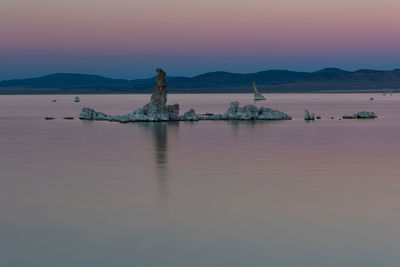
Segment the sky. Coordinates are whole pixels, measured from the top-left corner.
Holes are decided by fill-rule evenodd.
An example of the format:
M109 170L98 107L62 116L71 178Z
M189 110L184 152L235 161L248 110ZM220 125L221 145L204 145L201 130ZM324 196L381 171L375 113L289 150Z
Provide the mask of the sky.
M110 0L0 0L0 80L31 77L58 72L87 73L117 78L144 78L154 76L156 67L163 67L170 76L191 76L206 72L220 70L242 73L246 73L272 69L284 69L304 71L314 71L327 67L337 67L349 70L364 68L392 70L400 67L400 0L394 0Z

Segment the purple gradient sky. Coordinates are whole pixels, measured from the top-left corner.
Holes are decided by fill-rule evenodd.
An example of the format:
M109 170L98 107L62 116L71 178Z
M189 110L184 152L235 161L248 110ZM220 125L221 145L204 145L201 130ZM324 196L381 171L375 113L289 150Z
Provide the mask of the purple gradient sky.
M139 78L153 76L155 67L161 66L166 69L169 75L193 75L209 71L222 70L245 73L269 69L285 69L311 71L326 67L338 67L350 70L361 68L391 69L400 67L400 0L392 0L216 0L40 0L0 0L0 80L41 75L56 72L75 72L99 74L119 78Z

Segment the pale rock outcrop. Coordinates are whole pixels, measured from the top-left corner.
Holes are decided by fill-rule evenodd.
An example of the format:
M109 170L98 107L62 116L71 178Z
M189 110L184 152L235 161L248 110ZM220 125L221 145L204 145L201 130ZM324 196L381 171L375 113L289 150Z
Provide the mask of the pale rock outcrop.
M243 107L240 107L238 101L233 101L227 111L222 115L222 119L227 120L289 120L292 118L283 112L263 107L260 107L260 109L253 105L247 105Z
M174 105L167 105L167 112L169 115L170 120L179 120L179 104L175 103Z
M304 119L307 120L315 120L315 114L313 113L311 113L307 110L305 110L305 112Z
M343 115L342 118L345 119L370 119L377 118L377 114L376 116L374 112L372 112L362 111L352 115Z
M198 121L200 118L195 112L193 108L189 110L190 111L185 112L183 116L179 118L181 119L179 120L188 121ZM203 116L202 119L205 119Z
M230 106L227 111L223 114L222 119L226 119L245 120L249 120L256 119L258 115L258 110L256 106L252 105L247 105L243 107L239 107L239 101L235 101L230 104Z
M262 106L259 110L257 119L262 120L291 120L292 118L288 115L285 113L280 111L267 108L266 108Z

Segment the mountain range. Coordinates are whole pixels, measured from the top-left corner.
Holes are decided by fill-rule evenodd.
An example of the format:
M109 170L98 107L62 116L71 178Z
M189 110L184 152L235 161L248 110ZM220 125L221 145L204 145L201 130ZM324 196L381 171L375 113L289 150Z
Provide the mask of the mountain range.
M327 68L314 72L303 72L284 70L270 70L253 73L243 74L220 71L207 73L191 77L167 77L168 93L252 93L252 83L256 82L259 91L266 93L290 92L294 93L315 92L347 92L370 91L381 91L385 89L400 89L400 69L388 71L363 69L355 71L347 71L336 68ZM154 90L155 78L129 80L125 79L114 79L96 75L69 73L57 73L35 78L8 80L0 81L0 94L66 94L89 93L149 93Z

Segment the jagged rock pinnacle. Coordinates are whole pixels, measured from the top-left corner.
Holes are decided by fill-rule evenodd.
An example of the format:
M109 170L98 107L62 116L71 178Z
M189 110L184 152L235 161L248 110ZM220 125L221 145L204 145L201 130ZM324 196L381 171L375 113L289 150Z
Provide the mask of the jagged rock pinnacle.
M167 91L166 86L167 88L166 77L166 72L164 72L161 68L157 68L157 75L156 79L155 90L152 95L151 98L150 103L156 107L160 110L163 110L167 101Z

